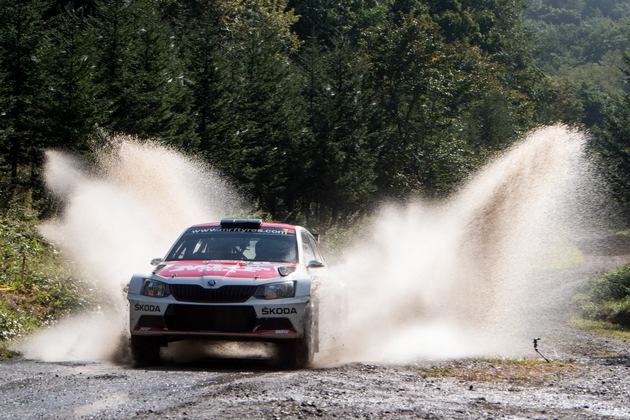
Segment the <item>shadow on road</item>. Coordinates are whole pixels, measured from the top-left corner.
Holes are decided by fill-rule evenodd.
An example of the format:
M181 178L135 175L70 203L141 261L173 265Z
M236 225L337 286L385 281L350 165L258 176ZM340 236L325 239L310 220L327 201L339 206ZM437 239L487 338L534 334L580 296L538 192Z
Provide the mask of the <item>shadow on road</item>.
M270 359L222 358L205 358L192 361L182 361L164 360L160 365L151 366L135 367L136 369L158 371L193 371L198 372L202 371L213 372L265 372L282 371L274 361Z

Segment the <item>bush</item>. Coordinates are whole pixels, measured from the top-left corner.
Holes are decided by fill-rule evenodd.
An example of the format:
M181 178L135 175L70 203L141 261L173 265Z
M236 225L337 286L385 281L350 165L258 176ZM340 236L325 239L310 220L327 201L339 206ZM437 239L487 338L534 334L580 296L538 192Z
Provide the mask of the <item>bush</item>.
M14 312L9 310L3 302L0 302L0 341L16 338L24 334L28 328L24 327L30 323L29 319L24 319Z
M10 212L0 216L0 360L14 353L6 349L10 341L22 337L36 329L54 322L72 310L87 306L90 300L90 292L83 283L72 275L73 269L61 257L54 246L46 242L36 229L39 221L35 213L21 207Z
M589 280L579 293L574 296L574 307L581 317L590 320L606 321L627 327L630 327L630 263L616 270L598 275Z

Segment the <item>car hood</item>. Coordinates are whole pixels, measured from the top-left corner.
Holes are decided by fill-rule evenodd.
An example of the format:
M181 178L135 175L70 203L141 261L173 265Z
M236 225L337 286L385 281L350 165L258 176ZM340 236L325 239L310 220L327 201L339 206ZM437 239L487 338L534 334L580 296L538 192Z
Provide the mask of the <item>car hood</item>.
M278 267L283 266L295 266L297 264L242 261L177 261L175 262L167 261L160 264L153 273L164 278L184 277L188 278L197 277L217 277L261 280L275 278L279 277Z

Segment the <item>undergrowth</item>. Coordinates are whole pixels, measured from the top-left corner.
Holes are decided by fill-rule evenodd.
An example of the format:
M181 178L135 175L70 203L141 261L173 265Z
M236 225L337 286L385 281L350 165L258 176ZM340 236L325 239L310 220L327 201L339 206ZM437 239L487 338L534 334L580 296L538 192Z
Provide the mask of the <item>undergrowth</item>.
M587 320L583 318L575 317L571 321L572 325L583 330L592 332L598 335L611 338L630 342L630 328L624 328L618 325L605 321Z
M56 248L44 240L37 230L39 220L36 213L26 206L16 205L0 216L0 360L16 356L15 352L10 350L11 344L35 330L54 323L70 311L85 307L89 302L90 292L84 284L72 274L72 267L62 259Z
M593 321L597 323L580 323L585 329L590 325L598 325L597 329L602 329L602 323L607 323L630 331L630 263L615 270L597 275L590 279L584 286L573 298L573 307L578 317L586 321Z

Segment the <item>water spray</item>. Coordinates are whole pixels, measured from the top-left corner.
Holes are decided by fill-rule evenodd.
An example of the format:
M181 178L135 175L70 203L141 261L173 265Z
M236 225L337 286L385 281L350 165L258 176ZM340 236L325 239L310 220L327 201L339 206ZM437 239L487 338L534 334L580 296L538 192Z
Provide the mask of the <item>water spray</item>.
M537 333L541 310L558 302L539 298L543 291L531 278L545 268L540 262L557 252L580 225L575 223L578 214L582 221L588 212L577 206L583 183L588 187L588 163L584 160L585 135L564 126L551 126L534 131L476 173L451 197L439 203L415 199L404 205L385 206L370 219L370 228L344 249L331 274L347 283L348 295L348 328L340 335L336 329L339 317L334 311L322 315L320 330L326 336L316 362L320 365L362 361L410 362L420 358L443 359L504 354L523 356L522 339ZM117 137L116 146L95 152L97 157L94 168L61 152L48 151L44 177L50 190L64 202L64 214L41 225L39 230L79 267L81 277L94 281L103 297L99 313L85 318L76 316L34 336L24 347L26 357L47 360L89 360L109 358L106 343L116 343L127 333L127 308L122 291L131 274L149 269L149 260L160 255L185 226L234 214L251 214L230 183L202 164L162 145Z

